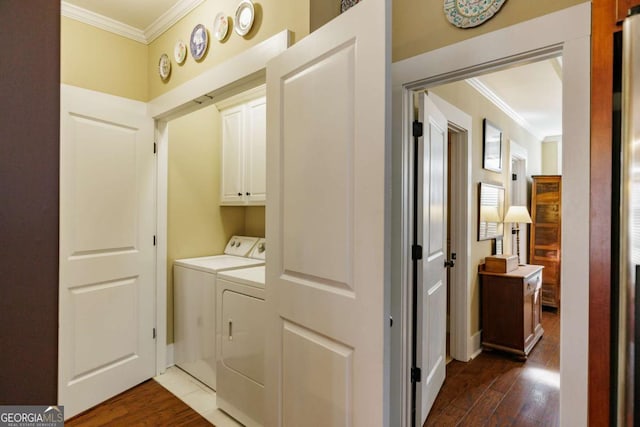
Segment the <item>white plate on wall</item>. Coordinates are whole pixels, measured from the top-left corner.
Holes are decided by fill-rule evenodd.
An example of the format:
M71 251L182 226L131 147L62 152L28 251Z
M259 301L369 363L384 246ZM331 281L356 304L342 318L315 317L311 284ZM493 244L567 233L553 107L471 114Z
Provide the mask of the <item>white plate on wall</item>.
M235 15L235 23L234 28L236 33L241 36L245 36L250 30L253 24L255 12L253 2L250 0L242 0L239 4L236 10Z
M158 71L160 76L163 81L167 80L170 75L171 71L171 62L167 54L163 53L160 57L158 67Z
M174 58L177 64L181 65L182 64L183 64L186 58L187 54L187 47L186 43L182 40L178 40L175 45L174 48Z
M213 36L219 41L223 41L228 33L229 24L227 16L223 12L219 12L216 16L213 23Z

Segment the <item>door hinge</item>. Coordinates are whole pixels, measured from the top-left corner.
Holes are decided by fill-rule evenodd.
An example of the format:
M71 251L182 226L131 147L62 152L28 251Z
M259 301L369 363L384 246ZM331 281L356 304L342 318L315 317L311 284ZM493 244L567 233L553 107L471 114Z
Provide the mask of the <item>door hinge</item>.
M412 260L414 261L423 259L422 246L418 245L412 245Z
M512 181L517 181L518 178L516 173L513 173L512 176Z
M153 246L156 246L156 237L154 234L153 239Z
M157 143L154 142L153 147L153 153L156 154L157 152Z
M156 328L153 328L152 335L153 339L156 339Z
M421 369L417 367L413 367L412 369L411 367L411 381L412 383L421 382Z
M418 138L423 136L423 123L416 120L414 120L413 124L413 128L412 132L413 136L414 137Z

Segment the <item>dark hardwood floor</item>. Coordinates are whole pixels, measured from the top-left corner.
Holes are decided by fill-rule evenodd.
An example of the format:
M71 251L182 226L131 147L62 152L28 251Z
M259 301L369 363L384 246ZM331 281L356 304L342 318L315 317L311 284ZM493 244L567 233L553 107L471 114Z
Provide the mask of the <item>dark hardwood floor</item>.
M122 426L212 426L209 422L179 399L172 394L154 380L149 380L65 422L66 427Z
M448 364L445 382L424 425L429 426L539 426L550 427L559 425L559 345L560 329L559 312L551 311L543 311L542 315L543 337L534 348L526 361L520 361L509 354L498 352L484 352L471 362L465 363L454 360Z

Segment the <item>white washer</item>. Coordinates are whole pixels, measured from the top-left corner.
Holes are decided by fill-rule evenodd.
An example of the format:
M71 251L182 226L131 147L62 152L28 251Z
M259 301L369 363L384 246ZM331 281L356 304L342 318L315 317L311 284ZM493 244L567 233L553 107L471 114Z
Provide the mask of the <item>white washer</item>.
M175 364L210 387L216 390L216 314L216 277L218 272L265 264L264 257L257 259L248 257L260 239L256 237L233 236L228 243L223 255L219 255L178 260L174 261L174 356Z
M218 360L217 364L218 382L216 401L218 407L247 427L262 426L264 422L264 365L265 335L265 309L264 305L265 293L265 265L220 273L217 282L217 314Z

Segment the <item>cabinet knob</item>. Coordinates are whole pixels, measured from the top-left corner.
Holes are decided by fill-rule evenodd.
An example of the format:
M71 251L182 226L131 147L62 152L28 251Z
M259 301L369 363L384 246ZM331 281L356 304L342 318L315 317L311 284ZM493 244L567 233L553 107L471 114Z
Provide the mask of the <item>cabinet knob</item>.
M249 196L252 194L250 192L246 192L246 195Z
M242 196L242 193L240 192L237 193L238 196Z

